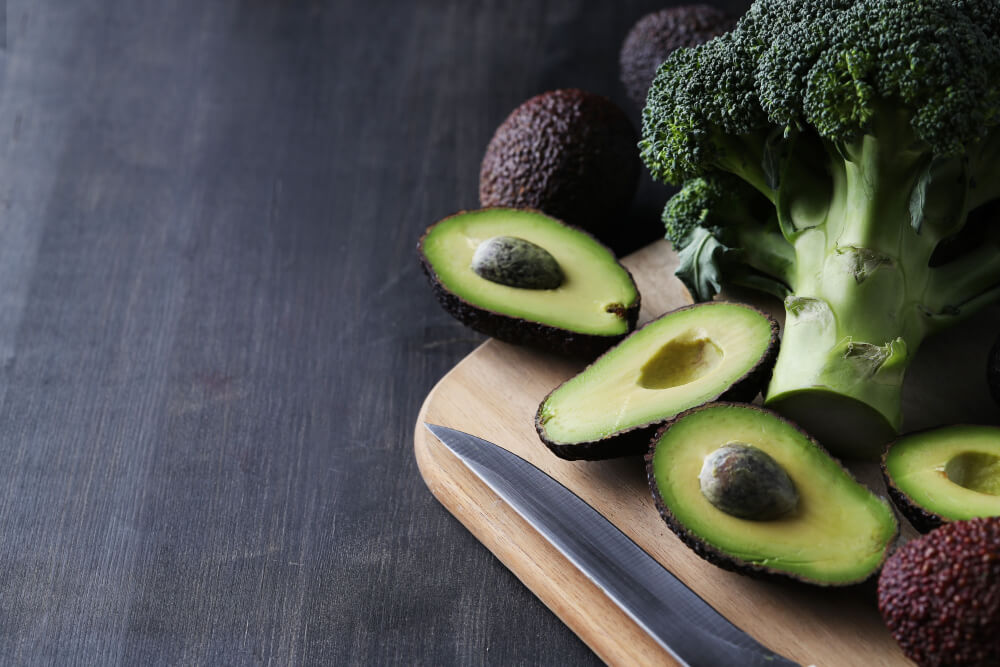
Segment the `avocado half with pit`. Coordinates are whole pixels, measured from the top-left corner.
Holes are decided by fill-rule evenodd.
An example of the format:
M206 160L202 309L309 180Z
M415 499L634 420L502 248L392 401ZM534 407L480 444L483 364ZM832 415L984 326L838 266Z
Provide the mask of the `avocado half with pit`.
M568 459L601 459L646 453L651 436L661 424L686 409L720 398L752 401L769 378L778 347L778 325L769 315L746 305L724 302L708 302L680 308L646 324L574 377L557 387L543 400L536 414L536 429L541 439L556 455Z
M682 541L700 556L718 566L746 575L784 577L825 586L859 583L875 573L888 555L899 529L891 507L858 482L810 436L772 411L746 404L712 403L680 414L657 433L647 456L648 481L661 516Z
M587 233L534 210L504 208L489 208L457 213L431 226L420 240L418 247L423 268L441 305L466 326L506 342L528 345L569 355L593 357L615 344L635 328L641 299L631 274L619 263L612 252Z
M947 522L983 517L1000 516L1000 428L988 426L956 425L932 429L904 436L889 445L882 459L882 470L888 491L894 503L918 531L925 533Z

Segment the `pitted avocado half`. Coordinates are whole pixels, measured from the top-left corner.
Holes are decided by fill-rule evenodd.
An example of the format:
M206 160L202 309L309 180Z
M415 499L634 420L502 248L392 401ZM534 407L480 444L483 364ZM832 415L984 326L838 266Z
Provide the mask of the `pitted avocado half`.
M749 306L724 302L708 302L675 310L643 326L576 376L555 389L542 402L536 414L536 429L543 442L558 456L568 459L603 459L644 453L657 427L683 410L723 397L732 400L752 400L767 381L777 352L778 325L772 318Z
M889 445L882 459L882 470L890 496L900 510L918 530L925 533L946 522L982 517L1000 516L1000 428L988 426L958 425L933 429L904 436Z
M723 568L752 576L782 576L820 585L845 585L863 581L879 569L898 533L898 525L889 504L873 495L803 431L769 410L746 404L712 403L683 413L663 427L655 437L646 461L649 483L660 514L673 531L700 556ZM734 444L758 450L786 475L794 492L790 494L780 476L767 468L749 481L740 477L747 469L738 458L735 471L713 462L715 453ZM714 474L721 477L720 483L735 483L738 488L730 496L729 503L771 497L782 509L773 512L774 503L750 504L760 514L755 518L747 518L731 508L721 509L707 490L704 477Z
M418 244L422 265L442 306L460 321L478 331L507 342L525 344L570 355L594 357L634 330L641 300L631 275L617 260L612 252L585 232L536 211L505 208L490 208L459 213L444 219L429 228Z

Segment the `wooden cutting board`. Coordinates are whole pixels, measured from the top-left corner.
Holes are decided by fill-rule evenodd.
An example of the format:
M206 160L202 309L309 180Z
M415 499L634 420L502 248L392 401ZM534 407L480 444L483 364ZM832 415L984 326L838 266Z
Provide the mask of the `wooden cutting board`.
M538 404L551 389L581 370L584 364L491 340L480 346L448 373L427 396L415 425L415 454L422 475L433 495L605 661L611 664L672 664L669 655L620 610L606 596L424 429L423 422L445 425L483 437L527 459L577 493L732 622L775 651L803 665L910 665L886 630L876 609L874 583L842 589L824 589L801 584L754 580L721 570L703 561L677 539L660 518L649 494L642 457L596 462L570 462L555 457L537 438L532 421ZM974 321L958 334L945 335L927 344L911 369L904 401L908 426L917 428L958 421L995 423L996 411L989 400L984 381L984 355L994 333L995 311ZM640 323L690 301L689 295L672 274L677 260L665 242L658 242L626 258L643 298ZM856 476L881 494L885 492L875 464L850 465ZM902 519L903 540L914 534ZM966 381L976 373L980 383ZM770 309L779 304L757 303Z

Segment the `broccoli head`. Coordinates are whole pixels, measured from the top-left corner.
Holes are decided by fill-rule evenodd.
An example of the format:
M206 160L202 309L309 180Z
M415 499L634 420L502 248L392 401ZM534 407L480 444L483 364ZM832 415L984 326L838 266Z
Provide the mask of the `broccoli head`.
M1000 195L1000 2L986 0L757 0L732 31L698 47L675 51L659 68L643 112L642 158L656 179L683 186L663 211L668 237L681 256L678 274L698 300L711 299L725 282L757 287L786 299L786 333L765 402L794 418L840 454L871 457L901 426L901 385L907 365L925 335L957 321L1000 296L1000 222L967 226ZM975 227L976 242L961 242L969 227Z

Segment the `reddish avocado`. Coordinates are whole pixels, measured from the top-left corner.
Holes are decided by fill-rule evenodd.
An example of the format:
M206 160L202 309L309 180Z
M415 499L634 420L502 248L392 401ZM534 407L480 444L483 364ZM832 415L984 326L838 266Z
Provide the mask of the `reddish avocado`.
M950 523L906 544L888 559L881 574L878 585L878 607L891 633L907 656L922 666L967 666L986 667L1000 664L1000 516Z

